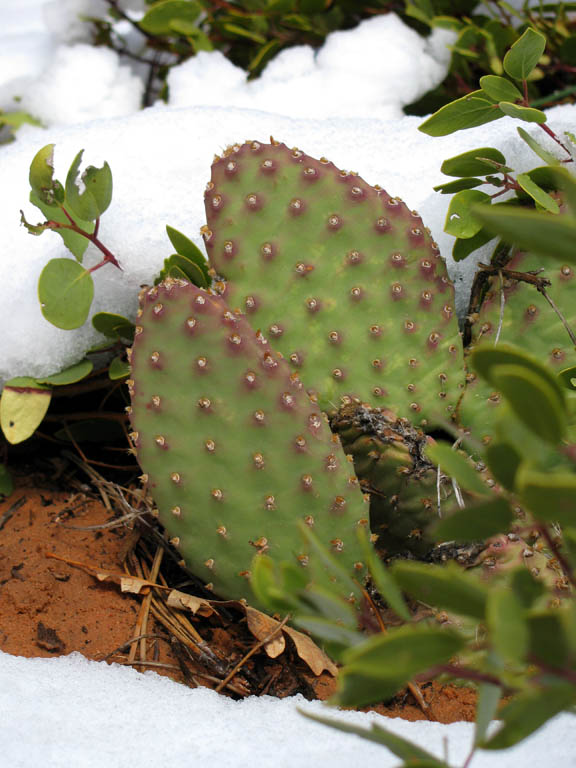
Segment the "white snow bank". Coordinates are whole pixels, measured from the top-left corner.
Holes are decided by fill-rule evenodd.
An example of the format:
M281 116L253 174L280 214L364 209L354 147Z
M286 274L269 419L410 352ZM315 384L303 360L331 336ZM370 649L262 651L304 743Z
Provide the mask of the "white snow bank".
M472 148L492 145L502 149L512 167L521 172L541 163L516 135L516 121L507 118L477 129L434 140L416 130L422 119L408 116L398 120L339 119L313 120L295 119L249 110L214 108L172 109L160 106L126 117L46 130L33 127L23 127L16 142L1 149L2 175L0 182L0 253L2 257L2 278L0 285L0 380L19 375L46 376L76 361L98 337L89 324L74 332L58 330L42 318L36 294L39 273L50 258L70 256L58 235L50 232L32 238L19 223L19 209L24 207L28 221L37 222L43 216L28 203L28 167L35 152L47 143L56 143L56 177L63 180L76 151L85 147L85 163L100 165L105 158L115 175L113 203L103 217L99 236L123 264L122 274L109 265L95 273L96 293L92 311L115 311L134 317L139 286L150 282L173 250L164 232L167 223L189 235L203 248L199 232L204 219L203 190L209 178L211 158L230 144L247 139L266 141L270 135L317 157L325 155L341 168L358 171L370 184L378 183L419 211L445 256L450 255L452 239L442 232L449 197L434 193L432 187L446 179L439 170L443 159ZM576 108L568 105L549 111L549 122L558 133L575 128ZM460 298L456 305L462 310L473 264L472 260L452 268ZM536 128L528 129L553 152L556 145ZM89 266L100 260L99 253L90 245L84 261ZM486 247L478 258L487 258Z
M168 79L170 105L178 107L214 105L254 109L297 117L316 118L336 117L373 118L388 120L403 117L402 107L416 100L441 82L447 72L450 56L448 46L455 38L454 32L438 29L426 40L408 27L394 13L362 21L355 29L335 32L328 36L322 48L316 54L310 46L298 46L284 50L268 64L260 78L247 83L245 72L232 64L219 52L204 52L171 70Z
M308 702L301 696L280 700L268 696L236 702L207 689L191 689L151 672L142 674L126 667L88 661L78 654L52 659L26 659L0 653L0 752L3 764L12 768L70 768L123 768L128 765L150 768L165 765L188 767L206 765L222 768L251 768L255 765L278 768L357 768L393 768L400 761L384 748L304 719L296 710L298 706L309 712L332 716L365 728L375 721L442 758L447 747L450 765L462 765L470 748L474 725L462 722L447 726L425 721L415 723L369 714L329 709L318 702ZM524 768L549 764L559 768L574 766L576 751L575 719L569 715L561 715L521 745L504 752L477 753L469 768Z

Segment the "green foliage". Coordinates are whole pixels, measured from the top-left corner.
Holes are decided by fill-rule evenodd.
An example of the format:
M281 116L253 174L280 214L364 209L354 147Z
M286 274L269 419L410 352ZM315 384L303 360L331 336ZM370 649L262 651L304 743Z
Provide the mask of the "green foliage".
M76 262L66 258L60 258L51 260L42 271L38 285L38 295L42 313L47 320L57 327L66 330L70 330L82 326L87 319L94 295L94 285L90 272Z

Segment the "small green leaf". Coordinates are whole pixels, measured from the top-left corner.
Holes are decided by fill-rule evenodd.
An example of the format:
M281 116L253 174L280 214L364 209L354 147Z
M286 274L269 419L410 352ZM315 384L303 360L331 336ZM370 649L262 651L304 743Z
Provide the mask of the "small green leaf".
M5 384L0 400L0 426L8 442L14 445L25 440L33 434L42 421L48 409L51 398L51 390L39 384L33 379L26 377L20 377L10 380Z
M53 229L62 239L67 247L79 262L81 261L84 253L89 243L88 239L84 236L69 229ZM36 196L34 192L30 193L30 202L40 209L47 219L68 226L70 222L59 206L55 206L51 207L43 202ZM92 222L76 219L75 222L81 229L91 234L94 230L94 222Z
M207 279L204 271L194 262L179 254L174 254L164 260L164 265L155 282L157 284L169 276L184 279L199 287L208 288L210 284L210 279Z
M492 369L491 376L497 389L507 398L509 404L520 420L540 438L550 443L555 444L561 440L566 430L564 401L550 385L546 379L535 374L533 370L521 365L499 365Z
M87 319L90 309L94 293L94 284L90 273L74 260L64 258L50 260L42 271L38 282L38 294L43 316L54 325L65 330L69 330L80 327Z
M12 494L14 487L12 476L8 468L5 464L0 464L0 498L4 498L8 497Z
M528 122L541 124L546 122L547 120L545 113L540 110L530 107L526 107L514 104L510 102L501 101L498 106L505 115Z
M558 374L558 378L562 386L570 390L576 390L576 366L572 366L563 370Z
M139 22L139 26L148 33L157 36L163 36L172 34L174 22L188 22L193 24L198 18L202 10L201 4L188 0L162 0L153 4L147 11L143 17Z
M462 178L433 187L434 191L438 191L442 194L452 194L467 189L472 189L485 183L484 179L474 178Z
M427 445L425 451L426 455L435 465L440 466L442 471L447 475L455 479L462 489L483 496L489 494L490 490L483 482L477 471L466 457L451 448L449 444L445 442L438 441Z
M503 442L497 442L486 445L484 456L489 469L495 480L508 490L514 493L516 474L522 462L522 457L511 444Z
M501 365L517 365L527 368L546 381L555 391L562 402L564 401L564 394L556 376L544 365L523 350L510 344L500 344L496 347L491 348L485 347L476 349L472 356L472 365L473 369L495 387L496 383L493 374L494 367Z
M484 683L479 685L476 712L474 743L476 746L485 739L489 725L495 719L502 691L501 687L490 684Z
M542 581L536 579L526 567L522 566L513 570L510 576L510 586L516 597L522 606L527 609L530 609L536 601L546 593L546 588Z
M293 623L300 628L308 632L315 638L325 644L330 644L332 655L336 650L336 655L340 655L343 650L353 647L364 641L365 637L359 632L355 631L348 626L343 625L336 621L315 615L308 615L297 613Z
M64 386L82 380L92 372L93 368L93 363L85 359L57 373L45 378L37 378L38 383L50 386Z
M487 98L482 90L477 90L463 97L444 106L420 125L418 129L428 135L436 137L448 135L460 130L464 130L482 125L503 117L503 113L499 108L497 104Z
M550 165L554 166L559 165L560 162L557 157L550 152L546 150L529 134L522 127L518 126L517 130L520 136L529 147L543 160Z
M40 121L24 111L20 111L4 112L0 111L0 125L4 124L15 130L19 128L24 124L28 124L38 126L42 125Z
M20 220L22 225L27 229L28 233L37 237L47 230L51 227L44 223L40 223L36 225L30 224L26 219L24 214L21 209L21 218Z
M391 697L417 674L437 664L445 663L457 653L465 643L465 639L455 632L440 627L411 625L373 636L342 654L343 667L340 678L340 688L334 700L340 706L361 706Z
M505 56L503 62L504 69L509 76L521 81L527 79L530 74L536 66L544 51L546 46L546 38L540 33L529 27L517 41L512 46Z
M479 746L483 749L506 749L516 744L529 736L560 712L571 707L576 700L576 687L568 683L558 682L559 683L544 686L518 694L511 702L500 711L498 717L503 723L493 736Z
M131 369L130 365L121 357L117 355L110 363L108 373L109 379L114 381L126 378L130 375Z
M576 527L576 474L569 474L557 472L552 474L539 472L524 467L519 470L517 483L521 500L537 519L549 522L555 522L572 527Z
M464 572L458 567L451 564L444 566L438 566L415 562L400 561L393 564L391 568L393 576L402 589L415 598L425 603L463 615L483 620L485 615L485 610L488 588L471 575Z
M479 83L482 89L489 98L497 102L505 101L508 102L514 102L522 98L522 94L515 85L505 78L493 75L487 75L480 78Z
M109 206L112 198L112 175L109 165L105 162L102 168L97 168L89 165L80 178L85 189L81 192L78 183L79 169L84 150L80 150L69 169L66 181L66 205L68 212L86 221L92 221L100 217Z
M472 238L457 238L453 246L452 255L454 261L458 262L467 258L470 254L484 245L495 237L484 229L480 229Z
M516 663L523 661L528 650L529 636L523 607L514 593L506 586L492 585L488 597L486 612L486 621L489 632L489 637L492 647L505 662Z
M340 731L357 735L366 740L374 742L385 746L395 755L406 762L410 766L422 765L422 761L427 761L428 765L440 768L448 768L448 764L435 758L432 754L392 732L385 729L376 723L372 724L370 728L364 728L353 725L348 721L336 720L308 712L302 709L297 708L300 713L309 719Z
M92 320L92 324L94 328L105 336L112 339L125 339L129 341L133 340L135 328L134 324L128 319L121 315L107 312L100 312L93 315Z
M490 198L488 194L475 190L465 190L455 194L450 203L447 214L444 228L447 233L459 238L470 238L477 234L482 228L482 224L477 220L471 209L480 203L490 203Z
M258 603L273 612L291 613L300 607L299 603L298 592L305 587L308 580L307 576L301 571L295 572L298 580L292 582L292 588L288 589L285 578L282 577L282 568L267 555L256 555L253 559L250 570L251 574L250 585Z
M491 536L508 531L511 523L514 518L514 514L507 500L503 498L497 498L491 501L471 507L459 510L435 525L433 530L435 538L440 541L454 541L469 542L475 540L487 539Z
M441 171L448 176L464 177L483 175L494 170L493 165L485 162L484 157L504 166L506 162L504 155L497 149L490 147L482 147L477 149L468 151L461 154L445 160L441 166Z
M533 181L527 173L517 174L516 180L523 190L539 205L549 212L554 214L558 214L560 209L557 202L552 197Z
M411 620L411 615L406 605L400 589L394 580L389 570L385 568L374 547L369 540L367 534L363 528L359 525L358 530L358 536L363 553L363 558L372 581L379 593L389 606L398 616L406 621Z
M35 194L45 205L52 206L56 205L58 201L56 198L57 192L57 187L62 188L58 181L53 180L54 167L53 162L54 144L49 144L38 151L33 160L30 167L29 178L30 186Z
M528 251L552 257L570 264L576 263L576 222L565 216L551 216L547 213L525 210L519 208L479 205L474 208L474 216L484 224L486 228L499 235L508 241Z

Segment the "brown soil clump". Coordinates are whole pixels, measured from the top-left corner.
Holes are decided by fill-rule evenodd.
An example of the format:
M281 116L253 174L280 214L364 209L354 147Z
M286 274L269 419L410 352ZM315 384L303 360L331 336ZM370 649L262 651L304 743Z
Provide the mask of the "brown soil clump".
M187 648L151 613L142 632L142 604L146 597L121 591L117 578L99 582L96 573L124 574L126 552L133 551L138 532L126 526L106 527L116 516L90 493L68 493L35 486L33 478L19 478L12 496L0 504L0 651L27 657L51 657L76 651L93 660L110 660L122 663L136 662L138 669L149 668L186 684L216 687L257 642L247 629L246 618L232 606L209 617L188 616L200 645L194 641ZM225 688L227 695L271 694L281 697L301 692L308 698L326 699L335 691L335 680L328 672L316 677L288 643L287 651L273 660L260 650L248 660ZM425 683L420 688L428 709L424 712L409 692L402 693L389 703L370 708L382 714L409 719L429 719L445 723L474 719L475 693L469 688ZM128 656L131 639L145 633L144 662Z

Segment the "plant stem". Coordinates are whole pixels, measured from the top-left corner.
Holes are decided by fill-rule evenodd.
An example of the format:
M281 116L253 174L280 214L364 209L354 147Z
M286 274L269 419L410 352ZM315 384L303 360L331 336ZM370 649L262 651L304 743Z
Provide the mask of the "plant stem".
M103 260L88 271L92 272L101 267L109 262L122 271L122 267L112 252L98 239L97 235L99 227L99 219L96 219L94 234L87 232L79 227L64 207L60 207L62 211L71 223L65 224L51 220L46 221L46 226L53 230L66 229L74 232L84 237L99 249L104 256Z

